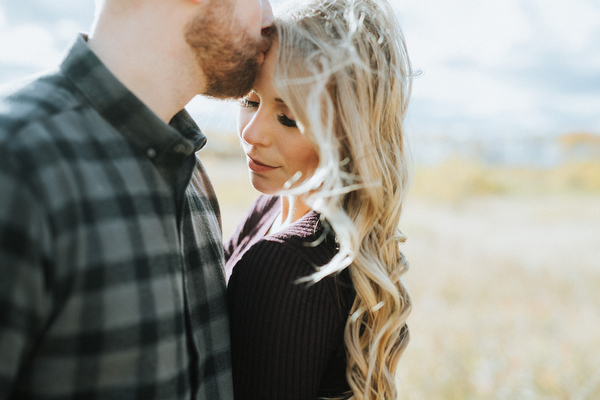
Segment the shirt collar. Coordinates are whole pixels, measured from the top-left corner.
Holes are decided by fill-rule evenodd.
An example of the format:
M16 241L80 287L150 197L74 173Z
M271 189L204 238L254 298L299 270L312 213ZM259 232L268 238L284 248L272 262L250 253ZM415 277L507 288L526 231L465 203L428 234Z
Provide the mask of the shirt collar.
M156 159L168 158L168 153L174 153L179 157L192 154L202 148L206 143L207 139L185 109L176 114L167 126L166 124L121 83L104 65L88 46L86 35L79 35L61 65L61 69L65 75L81 92L92 106L117 130L134 146L146 154L149 158Z

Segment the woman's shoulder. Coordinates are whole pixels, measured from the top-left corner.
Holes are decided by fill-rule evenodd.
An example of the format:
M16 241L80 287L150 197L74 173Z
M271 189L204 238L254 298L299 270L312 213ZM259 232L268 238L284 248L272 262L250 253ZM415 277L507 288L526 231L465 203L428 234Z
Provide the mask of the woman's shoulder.
M241 257L234 268L233 274L243 281L250 279L258 279L262 282L261 286L278 285L282 283L291 284L316 272L318 268L330 262L337 250L335 238L322 224L317 213L311 212L291 226L280 232L263 237L249 248ZM324 279L320 285L321 290L332 290L334 285L333 279Z
M337 244L335 240L335 236L327 224L321 221L319 213L311 211L283 230L269 235L264 238L264 241L268 243L273 247L280 247L279 251L284 253L289 252L305 262L313 266L312 270L314 271L314 266L321 266L327 264L334 256L337 250Z
M294 236L269 235L260 239L246 250L234 268L236 272L246 271L252 275L262 274L267 275L271 274L280 276L283 274L302 275L294 277L297 278L310 274L314 272L316 268L327 263L332 257L323 256L322 247L309 247L311 243L302 241L300 237Z
M257 242L242 256L233 269L228 286L229 301L243 307L250 306L264 299L264 304L279 303L275 308L283 315L289 315L292 309L301 308L307 313L314 312L328 315L332 323L344 323L356 295L347 269L338 274L328 276L315 283L309 282L303 283L298 281L304 278L308 278L317 271L318 267L328 264L335 254L336 246L331 237L326 237L316 246L302 240L299 236L287 237L272 235ZM239 303L249 303L243 306Z
M245 247L243 252L229 260L231 266L229 273L231 277L229 284L234 288L238 282L245 287L254 282L263 289L271 287L297 285L298 279L309 277L316 272L318 268L330 262L336 254L338 247L334 233L326 222L322 221L319 213L311 211L294 223L281 231L261 237ZM351 285L347 270L337 275L328 277L311 286L313 291L320 291L332 298L338 298L341 289L345 294L347 287ZM265 213L269 214L273 208L278 204L276 200L269 196L261 196L252 207L258 214ZM253 227L260 225L260 220L255 220Z

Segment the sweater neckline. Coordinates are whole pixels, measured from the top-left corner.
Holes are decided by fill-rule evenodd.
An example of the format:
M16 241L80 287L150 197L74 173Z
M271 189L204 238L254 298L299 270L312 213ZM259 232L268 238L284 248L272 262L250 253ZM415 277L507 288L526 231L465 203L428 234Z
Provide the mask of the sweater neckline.
M292 237L297 237L304 238L313 235L318 228L318 223L320 218L319 213L313 210L309 211L296 221L283 229L269 234L270 228L281 211L281 199L277 196L275 200L264 217L264 222L258 232L261 238L268 239L284 239Z

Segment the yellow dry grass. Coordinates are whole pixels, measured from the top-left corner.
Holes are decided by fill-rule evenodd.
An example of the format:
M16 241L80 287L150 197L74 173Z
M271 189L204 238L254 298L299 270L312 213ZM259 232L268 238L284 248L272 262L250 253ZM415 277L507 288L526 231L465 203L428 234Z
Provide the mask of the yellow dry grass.
M472 198L453 204L410 199L403 224L409 240L404 248L412 266L405 280L413 296L414 308L410 321L412 340L402 361L401 383L403 398L416 399L600 399L600 286L600 196L551 195L530 197L494 197Z
M568 162L552 168L486 166L471 160L459 159L451 159L439 165L428 167L417 167L415 171L415 181L411 194L446 201L454 201L474 196L489 195L541 195L571 193L583 194L588 193L600 193L600 160L594 161Z

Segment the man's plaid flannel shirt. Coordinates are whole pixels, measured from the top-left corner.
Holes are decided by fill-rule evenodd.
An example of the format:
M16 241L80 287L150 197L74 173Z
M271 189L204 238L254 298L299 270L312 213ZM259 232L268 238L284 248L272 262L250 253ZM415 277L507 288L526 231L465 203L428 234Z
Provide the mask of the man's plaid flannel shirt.
M207 140L184 110L166 125L119 82L90 51L83 36L78 38L58 70L0 98L0 398L63 399L232 399L229 338L219 211L212 187L195 153Z

